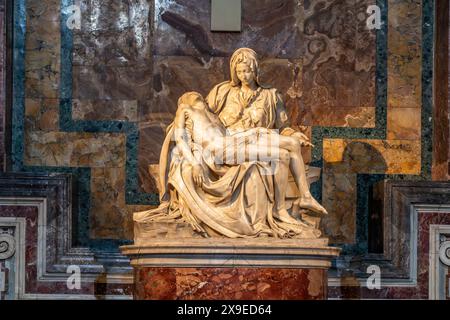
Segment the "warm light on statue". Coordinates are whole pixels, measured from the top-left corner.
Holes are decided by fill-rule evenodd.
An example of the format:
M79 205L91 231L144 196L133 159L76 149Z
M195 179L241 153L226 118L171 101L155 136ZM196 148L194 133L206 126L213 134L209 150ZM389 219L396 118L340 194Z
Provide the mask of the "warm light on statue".
M320 214L327 214L326 210L313 198L309 190L307 172L301 153L301 146L311 145L306 135L291 129L283 102L277 90L260 84L257 55L252 49L240 48L234 53L230 61L231 80L215 86L206 99L196 92L185 93L178 101L178 110L174 121L168 128L160 159L160 178L161 204L158 208L133 214L137 225L159 222L175 222L186 223L203 236L220 236L232 238L244 238L266 236L281 238L318 238L322 234L313 223L301 220L297 211L293 218L293 207L285 206L290 172L298 190L297 208L308 210Z

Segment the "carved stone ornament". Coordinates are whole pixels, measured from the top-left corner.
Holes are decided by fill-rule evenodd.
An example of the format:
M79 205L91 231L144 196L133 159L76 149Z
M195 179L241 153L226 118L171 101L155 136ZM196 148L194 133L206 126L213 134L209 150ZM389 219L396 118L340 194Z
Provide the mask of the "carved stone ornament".
M8 234L0 234L0 260L5 260L13 256L15 252L15 241L14 237Z
M450 241L445 241L441 243L439 250L439 255L441 262L448 266L450 266Z

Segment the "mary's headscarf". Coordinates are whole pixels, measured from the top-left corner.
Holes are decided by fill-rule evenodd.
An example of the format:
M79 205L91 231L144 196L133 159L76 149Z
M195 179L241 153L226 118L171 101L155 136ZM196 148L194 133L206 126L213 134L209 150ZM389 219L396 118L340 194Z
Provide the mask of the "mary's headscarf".
M232 56L230 61L230 65L231 85L233 86L237 86L241 83L237 76L236 68L239 63L244 63L248 65L252 71L255 77L255 81L259 86L259 74L258 59L257 55L255 51L249 48L240 48L235 51Z

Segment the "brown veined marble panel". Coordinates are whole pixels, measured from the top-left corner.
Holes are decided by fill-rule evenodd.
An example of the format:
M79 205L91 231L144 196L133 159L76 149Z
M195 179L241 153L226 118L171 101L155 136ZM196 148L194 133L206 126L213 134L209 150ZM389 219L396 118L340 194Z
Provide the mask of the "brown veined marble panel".
M138 102L135 100L85 100L73 99L72 104L72 118L75 120L120 120L132 122L138 121Z
M199 57L177 56L164 57L160 56L155 56L154 80L153 85L153 99L146 107L146 118L155 117L151 114L164 114L168 112L174 115L176 111L178 98L186 91L197 91L206 96L214 85L229 79L229 58L214 58L204 59ZM301 94L301 60L275 59L262 59L260 66L261 72L260 79L262 83L276 87L284 96L287 108L292 113L300 106L298 101Z
M59 49L55 49L49 50L32 50L26 51L25 79L26 85L25 93L27 98L45 98L56 99L59 95L59 79L60 73L59 69L60 61L60 54Z
M311 109L312 121L313 125L318 126L347 127L358 127L371 128L375 127L375 108L371 107L338 107L338 108L326 106L313 106Z
M355 63L355 71L364 73L364 77L358 79L358 85L357 90L362 90L359 94L359 103L358 107L364 108L375 107L376 86L376 32L367 28L367 20L368 16L367 11L368 6L377 4L377 0L355 0L355 10L357 25ZM363 83L364 79L366 79L367 83Z
M387 113L387 139L390 140L400 139L401 140L420 140L421 136L421 108L388 108Z
M90 238L103 238L112 236L112 238L123 238L124 229L123 226L128 213L125 206L125 167L120 167L116 168L91 168L91 198L90 221Z
M303 101L308 108L327 107L333 108L344 107L374 107L375 103L375 33L365 29L365 8L374 2L368 0L362 1L355 0L351 1L328 0L326 1L305 1L305 13L304 29L305 53L303 63Z
M60 39L60 28L59 24L60 16L60 2L55 0L46 0L44 1L32 0L26 2L27 16L25 67L25 93L27 98L47 98L54 99L58 98L59 90Z
M421 108L421 50L422 18L422 0L416 0L405 1L401 0L388 0L388 7L389 8L388 15L388 107L400 107Z
M250 0L242 1L242 32L238 33L226 32L210 32L210 0L178 0L176 1L155 1L155 16L156 23L155 36L155 52L159 55L220 56L229 57L236 48L243 47L250 47L263 56L285 58L298 58L302 56L302 30L303 8L302 1L296 0Z
M73 63L74 67L73 92L74 96L83 105L89 106L91 102L87 102L83 100L113 100L109 102L95 102L99 114L112 114L106 119L136 121L134 101L132 108L125 111L119 106L124 102L116 100L135 101L150 99L152 78L152 59L153 1L110 0L98 1L78 0L74 3L81 7L81 30L74 30L74 42ZM98 119L92 112L90 118ZM110 108L115 102L118 106Z
M51 21L60 21L60 8L61 0L28 0L26 4L27 14L27 21L33 19L37 19L48 22Z
M323 146L323 160L333 166L333 170L337 173L364 173L409 174L420 174L421 168L421 143L417 140L382 140L360 139L353 140L339 139L324 139Z
M133 212L141 211L150 209L150 206L142 205L126 205L125 198L125 167L118 167L114 168L92 168L91 173L91 196L90 223L90 234L91 238L126 239L133 239L133 223L132 216Z
M113 66L128 66L146 63L151 64L152 56L150 39L146 40L146 44L141 44L135 35L134 30L129 28L122 31L112 31L84 33L78 32L74 33L73 65L80 66L93 66L99 64Z
M152 72L152 66L146 64L142 65L137 65L129 67L115 67L103 65L87 66L73 66L73 98L81 100L94 100L98 99L113 100L145 100L150 98L151 94Z
M333 165L326 164L323 171L322 200L322 204L328 210L328 215L323 217L321 224L325 234L330 238L330 243L349 244L355 242L356 232L356 173L337 173L333 171Z
M326 270L318 269L283 269L261 268L164 268L139 267L135 269L135 299L206 300L292 300L315 299L325 299L327 287L326 280Z
M450 52L449 48L450 36L450 6L448 1L437 1L435 4L436 15L435 16L435 46L434 65L437 66L433 71L433 92L434 96L433 113L433 143L432 176L432 180L450 180L450 107L449 98L450 88L449 84L450 75L449 68Z
M154 76L152 95L152 102L148 111L147 116L151 116L152 113L164 113L168 112L174 115L176 111L178 98L186 91L197 91L205 97L212 88L212 86L228 79L229 71L229 62L228 58L206 58L182 56L170 56L166 57L160 56L154 56Z
M153 3L156 1L150 0L75 0L73 3L81 8L81 32L115 31L122 31L128 28L135 28L137 38L150 36L149 31L152 27Z
M25 131L25 139L24 162L26 165L39 166L53 166L84 167L121 167L125 165L125 137L123 134L101 133L72 133L54 132L32 131Z
M282 94L286 109L292 126L306 126L311 125L311 113L302 103L301 97L303 93L302 88L302 72L303 68L302 63L302 59L281 59L270 58L266 59L262 59L260 63L260 80L262 84L277 88L278 91Z
M59 99L26 99L25 104L25 131L59 131Z
M31 17L31 20L27 21L27 31L25 47L26 50L44 50L59 51L60 41L55 35L56 30L58 30L60 23L58 13L58 20L44 21L35 17Z
M74 42L73 63L74 81L73 85L75 99L81 108L75 115L83 119L102 120L98 116L103 115L105 120L123 120L136 121L135 108L137 102L138 114L144 114L146 110L141 113L142 106L146 106L151 97L153 74L152 38L153 26L153 1L110 0L99 2L93 1L77 0L76 4L80 5L81 11L81 30L74 30ZM88 110L89 115L86 115L85 108L90 110L93 102L98 115Z

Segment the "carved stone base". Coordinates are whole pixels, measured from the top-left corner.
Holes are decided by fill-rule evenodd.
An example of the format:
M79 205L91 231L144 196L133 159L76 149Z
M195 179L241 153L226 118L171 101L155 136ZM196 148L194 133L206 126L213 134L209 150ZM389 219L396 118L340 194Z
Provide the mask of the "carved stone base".
M137 222L134 223L134 243L137 245L144 244L149 242L152 243L156 239L173 239L190 238L188 239L197 238L202 238L202 235L194 231L188 223L175 221L167 222L155 222L152 221L143 223Z
M134 299L143 300L262 300L296 300L327 299L327 278L325 269L296 269L274 268L165 268L138 267L135 270L135 282Z
M202 239L154 239L150 242L121 247L122 253L130 257L132 266L134 267L134 299L294 299L326 299L327 285L327 271L331 264L331 260L339 254L340 249L328 246L328 240L323 238L309 240L264 238L248 239Z

